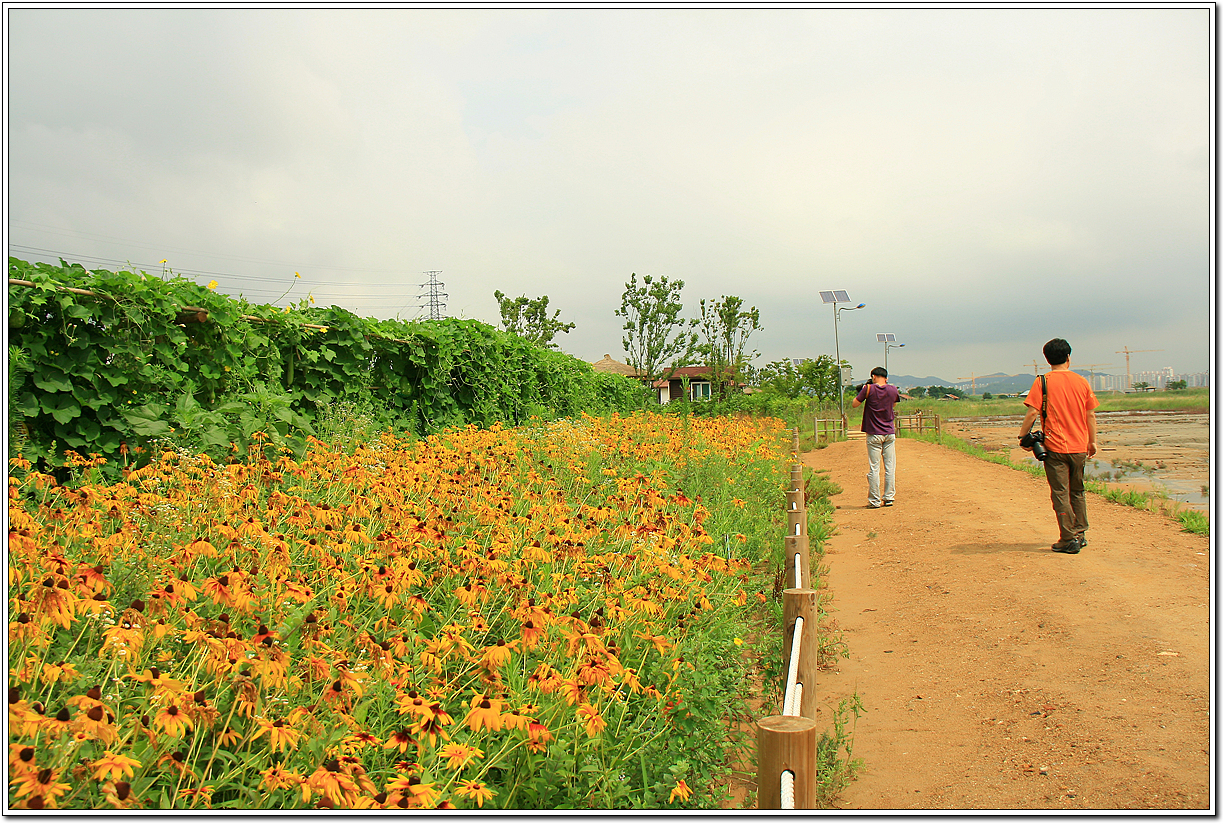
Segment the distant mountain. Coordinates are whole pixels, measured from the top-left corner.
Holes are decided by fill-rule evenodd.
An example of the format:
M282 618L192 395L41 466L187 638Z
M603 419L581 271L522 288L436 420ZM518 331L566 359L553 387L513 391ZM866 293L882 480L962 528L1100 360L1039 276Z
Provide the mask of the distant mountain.
M1001 372L978 377L974 380L976 393L981 394L985 392L1010 394L1025 392L1031 388L1035 375L1026 373L1010 375ZM971 381L953 380L931 376L917 377L906 375L889 375L889 382L903 389L936 385L940 386L970 388ZM1087 370L1073 370L1087 378Z

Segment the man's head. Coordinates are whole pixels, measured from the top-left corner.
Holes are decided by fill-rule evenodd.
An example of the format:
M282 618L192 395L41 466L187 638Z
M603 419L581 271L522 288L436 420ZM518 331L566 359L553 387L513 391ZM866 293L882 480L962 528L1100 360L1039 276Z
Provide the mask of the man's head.
M1052 366L1057 366L1068 362L1072 350L1070 344L1065 340L1058 337L1047 342L1043 348L1043 353L1048 363Z
M887 376L887 372L885 368L881 367L876 367L871 372L872 382L877 383L886 382Z

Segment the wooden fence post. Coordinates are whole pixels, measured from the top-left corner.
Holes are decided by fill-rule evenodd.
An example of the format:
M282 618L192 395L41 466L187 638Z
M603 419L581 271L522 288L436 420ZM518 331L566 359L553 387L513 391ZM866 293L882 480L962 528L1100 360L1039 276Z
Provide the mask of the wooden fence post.
M800 587L807 587L811 583L809 539L807 534L789 535L784 538L785 566L784 589L795 587L795 554L799 554L800 583Z
M816 799L817 738L815 721L809 718L793 716L771 716L757 721L757 751L758 761L757 784L757 809L781 809L781 776L784 771L791 771L794 776L794 809L815 809Z
M800 706L794 710L803 717L815 719L817 714L817 677L819 646L817 592L805 583L805 587L784 589L784 669L789 673L796 618L803 618L803 625L797 674L797 682L803 685Z

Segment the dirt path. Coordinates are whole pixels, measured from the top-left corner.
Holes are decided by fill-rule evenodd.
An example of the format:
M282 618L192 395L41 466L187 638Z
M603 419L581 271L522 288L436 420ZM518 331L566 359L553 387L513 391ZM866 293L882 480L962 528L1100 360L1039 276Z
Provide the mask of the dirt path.
M841 443L803 455L805 465L826 470L845 492L834 497L836 533L825 546L833 613L851 653L820 680L821 718L830 719L839 700L857 691L867 712L857 722L854 753L866 767L839 799L843 809L1106 810L1209 809L1212 797L1209 790L1210 604L1208 538L1184 533L1163 516L1089 497L1089 546L1077 556L1051 552L1057 532L1045 481L926 442L898 440L897 505L879 509L866 508L866 450L861 440Z

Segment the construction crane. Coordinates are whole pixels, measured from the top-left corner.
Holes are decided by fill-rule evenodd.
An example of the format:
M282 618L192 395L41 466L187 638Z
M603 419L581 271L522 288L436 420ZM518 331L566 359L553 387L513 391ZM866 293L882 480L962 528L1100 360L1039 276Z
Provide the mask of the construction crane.
M1040 374L1038 361L1034 360L1033 359L1032 363L1034 370L1034 375L1039 376Z
M960 381L967 380L971 380L971 394L976 394L976 377L974 373L970 373L972 374L967 378L964 377L956 379Z
M1125 345L1123 350L1118 350L1114 353L1124 353L1126 357L1126 391L1130 391L1132 387L1131 382L1131 374L1129 364L1130 355L1139 352L1151 352L1164 351L1163 349L1147 350L1129 350Z
M1114 366L1111 364L1085 364L1083 365L1078 365L1077 368L1084 369L1089 372L1089 377L1090 387L1092 384L1092 380L1095 375L1093 370L1098 367ZM1091 386L1095 391L1096 387Z

